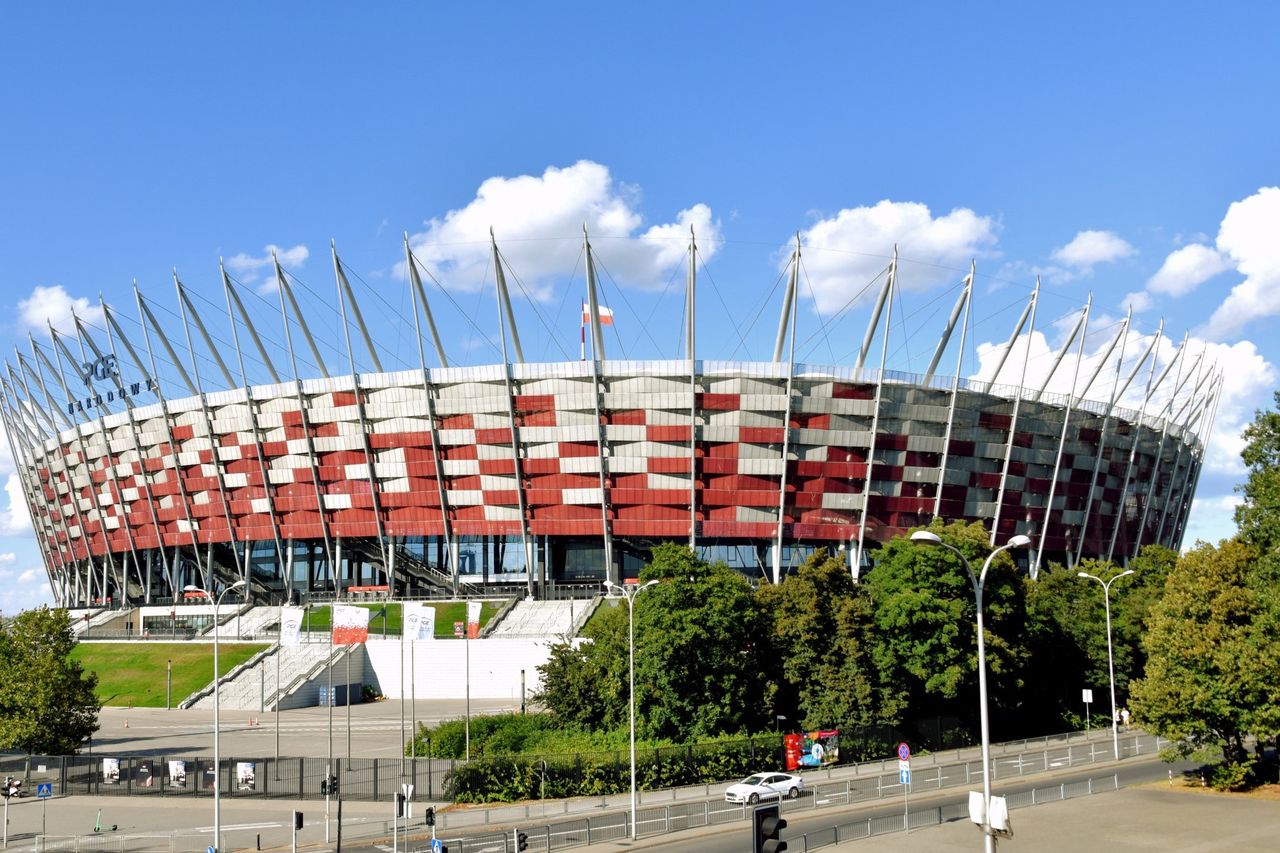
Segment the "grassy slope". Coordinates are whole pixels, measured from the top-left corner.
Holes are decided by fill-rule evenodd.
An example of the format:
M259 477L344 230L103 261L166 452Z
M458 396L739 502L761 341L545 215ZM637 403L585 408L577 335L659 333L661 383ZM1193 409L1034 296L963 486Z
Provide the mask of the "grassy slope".
M179 643L137 642L133 643L78 643L72 651L71 657L80 662L85 669L98 675L97 695L104 705L146 707L164 707L166 700L166 676L167 660L173 663L172 701L174 705L212 681L212 643ZM268 647L264 644L220 642L219 647L219 669L224 674Z

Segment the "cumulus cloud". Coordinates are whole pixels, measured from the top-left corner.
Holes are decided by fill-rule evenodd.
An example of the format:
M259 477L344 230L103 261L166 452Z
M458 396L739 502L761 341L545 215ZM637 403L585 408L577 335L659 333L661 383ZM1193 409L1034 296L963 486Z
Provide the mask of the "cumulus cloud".
M874 205L844 209L829 217L821 219L801 233L803 268L811 283L819 311L829 313L840 310L852 299L869 299L873 289L863 290L885 267L896 243L905 262L900 263L898 283L904 290L921 290L958 279L955 270L966 266L971 258L992 256L999 226L991 217L982 216L964 207L936 217L925 204L883 200Z
M1055 250L1052 254L1053 260L1083 275L1089 275L1097 264L1111 263L1133 255L1136 251L1132 245L1112 232L1095 230L1080 231L1068 244Z
M1232 267L1230 259L1223 253L1203 243L1193 243L1182 247L1169 254L1158 271L1147 281L1145 289L1128 295L1124 301L1139 313L1148 310L1160 303L1159 297L1180 297L1190 292L1200 285Z
M0 553L0 564L13 563L16 559L16 554L12 552L8 552L6 553Z
M84 297L72 297L62 285L43 286L37 284L28 296L18 301L18 316L21 323L31 330L44 331L50 323L59 331L70 333L74 331L73 316L77 315L88 322L100 322L102 318L101 306Z
M44 577L44 572L36 569L27 569L18 576L18 582L24 584L37 581Z
M486 178L469 204L427 221L425 230L409 238L416 258L451 289L476 291L493 281L489 234L492 227L504 259L535 298L551 298L557 282L580 277L581 239L574 237L586 225L596 255L603 267L621 284L644 288L662 287L673 269L686 262L690 226L695 230L703 260L715 254L722 232L708 205L698 203L678 212L672 222L644 227L644 218L638 210L639 190L615 181L607 166L585 160L563 168L549 167L540 175ZM404 274L403 262L396 269Z
M1244 278L1217 308L1203 329L1203 333L1211 337L1225 337L1235 335L1250 322L1280 314L1280 237L1280 187L1265 187L1246 199L1232 203L1221 223L1216 246Z
M9 474L6 480L4 489L6 505L0 508L0 536L34 535L29 509L22 491L19 475L15 472Z
M258 290L263 293L274 292L276 284L274 275L270 274L272 270L272 253L274 252L282 267L291 271L302 267L309 258L309 249L301 244L288 248L282 248L274 244L269 244L264 247L262 255L252 255L241 252L229 258L224 262L227 269L245 284L259 283Z

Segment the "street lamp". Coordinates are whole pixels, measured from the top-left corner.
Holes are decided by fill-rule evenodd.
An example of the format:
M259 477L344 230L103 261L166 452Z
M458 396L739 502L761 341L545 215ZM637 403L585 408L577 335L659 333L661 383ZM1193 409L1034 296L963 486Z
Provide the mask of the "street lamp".
M634 599L643 591L657 584L658 580L651 580L642 585L626 587L605 580L604 585L609 591L621 596L627 601L629 625L629 699L630 743L631 820L631 839L636 840L637 795L635 745L635 709L634 664L635 641L634 636Z
M1113 752L1116 760L1120 759L1118 744L1117 714L1116 704L1111 622L1109 603L1109 589L1112 582L1126 576L1134 574L1134 570L1129 569L1104 582L1098 577L1082 571L1077 573L1079 577L1097 581L1104 589L1104 605L1106 616L1106 625L1112 725L1113 741Z
M988 571L995 556L1005 550L1027 546L1031 542L1030 537L1021 534L1012 536L1006 544L992 551L985 560L980 574L976 578L968 561L961 551L945 542L937 534L920 529L910 535L911 542L946 548L956 554L962 561L974 589L977 617L978 673L979 679L981 747L983 766L983 795L984 809L983 818L984 848L987 853L995 853L995 840L990 827L990 804L991 800L988 709L983 608L983 590Z
M245 581L241 580L223 589L216 599L209 591L194 585L183 586L183 592L197 594L207 599L213 608L214 700L214 766L215 773L214 796L214 851L221 851L220 793L221 779L219 736L220 683L218 667L219 633L218 610L222 598L227 592L245 586Z

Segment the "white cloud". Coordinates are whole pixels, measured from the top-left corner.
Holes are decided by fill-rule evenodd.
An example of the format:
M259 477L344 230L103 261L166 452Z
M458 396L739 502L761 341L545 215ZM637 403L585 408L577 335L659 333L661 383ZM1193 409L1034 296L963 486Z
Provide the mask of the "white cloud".
M1229 269L1231 265L1228 259L1211 247L1200 244L1190 244L1174 251L1166 259L1157 273L1148 280L1146 287L1149 292L1174 296L1181 296L1189 292L1205 281Z
M60 332L74 333L73 315L77 315L87 322L99 323L103 315L100 306L84 297L72 297L62 285L43 286L38 284L27 297L18 302L18 312L20 323L33 330L45 331L49 322Z
M43 579L46 573L36 569L27 569L18 576L18 582L24 584L34 582Z
M1218 250L1229 258L1244 280L1235 286L1214 313L1204 328L1204 334L1211 337L1222 337L1234 335L1250 322L1280 314L1280 236L1280 187L1265 187L1246 199L1231 204L1221 224L1217 240Z
M16 554L12 552L8 552L6 553L0 553L0 564L11 563L16 560Z
M1194 497L1188 518L1186 534L1183 539L1183 549L1190 549L1198 541L1215 543L1236 533L1234 518L1234 510L1241 502L1240 496L1230 494L1208 497Z
M966 267L971 258L992 256L999 226L991 217L980 216L968 208L958 208L935 218L926 204L883 200L874 205L844 209L830 217L821 219L801 233L803 270L811 282L818 309L827 314L841 309L884 269L896 243L903 261L899 264L899 284L907 290L920 290L958 280L957 269ZM870 298L874 288L858 298ZM783 246L784 254L789 255L791 246Z
M0 507L0 536L34 535L33 527L28 507L22 491L19 475L15 472L8 475L4 489L6 496L7 506Z
M1136 251L1132 245L1111 231L1085 230L1079 232L1069 243L1055 250L1051 257L1077 275L1086 276L1091 274L1095 265L1106 263L1111 263L1133 255Z
M451 289L474 292L493 280L489 233L493 230L503 257L535 298L550 299L557 280L581 279L580 261L581 239L574 237L586 225L595 254L604 268L622 284L640 287L662 287L672 269L686 262L690 225L695 229L702 258L707 260L717 251L721 225L707 205L699 203L678 212L673 222L645 227L638 208L639 190L615 181L607 167L587 160L564 168L548 167L542 174L487 178L467 205L426 222L426 230L409 238L416 257ZM396 271L404 274L403 262Z
M272 253L274 252L282 267L289 271L302 267L309 258L309 249L301 244L286 249L273 244L267 244L263 250L263 254L254 256L246 253L239 253L227 259L225 265L243 284L253 284L265 275L266 276L259 286L259 291L265 293L275 291L275 276L268 274L272 267Z

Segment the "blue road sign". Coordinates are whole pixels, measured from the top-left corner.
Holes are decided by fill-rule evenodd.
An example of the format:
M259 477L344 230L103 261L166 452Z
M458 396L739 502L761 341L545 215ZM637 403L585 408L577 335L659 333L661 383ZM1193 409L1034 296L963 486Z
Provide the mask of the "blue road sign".
M52 783L39 783L37 786L37 796L40 798L48 798L52 796Z
M206 851L206 853L217 853L217 848L213 846L209 846Z
M901 769L899 772L899 776L900 784L907 785L911 783L911 771L908 769Z
M906 761L910 759L910 748L905 742L901 742L897 748L897 752L899 760Z
M431 846L432 853L441 853L443 847L442 842L438 839L433 839Z

